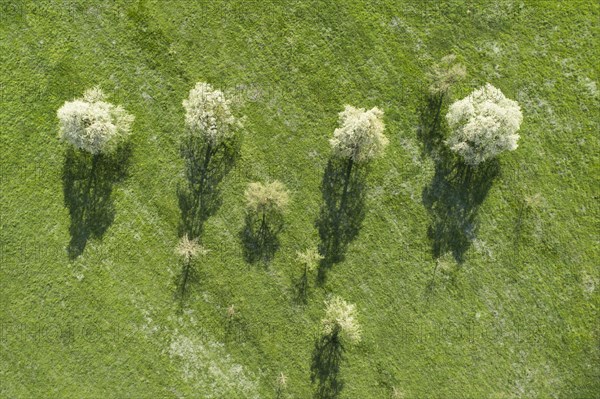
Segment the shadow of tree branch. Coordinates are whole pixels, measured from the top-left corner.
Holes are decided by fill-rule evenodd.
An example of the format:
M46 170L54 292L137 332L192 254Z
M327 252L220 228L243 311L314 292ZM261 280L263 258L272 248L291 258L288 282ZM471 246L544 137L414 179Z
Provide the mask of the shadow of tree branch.
M189 287L195 286L200 280L199 272L195 265L193 261L183 262L182 266L179 273L175 277L175 283L176 287L175 298L180 301L181 308L183 308L183 304L190 294Z

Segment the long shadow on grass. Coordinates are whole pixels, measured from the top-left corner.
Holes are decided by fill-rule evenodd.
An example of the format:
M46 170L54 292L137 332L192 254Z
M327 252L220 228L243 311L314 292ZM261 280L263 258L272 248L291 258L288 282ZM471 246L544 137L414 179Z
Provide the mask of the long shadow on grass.
M214 147L194 136L187 136L181 147L181 153L184 159L186 181L178 186L177 192L182 218L180 222L179 231L180 236L187 235L191 240L201 238L205 221L217 212L222 203L221 182L233 168L239 154L240 141L234 140ZM176 295L183 304L187 296L188 285L196 283L199 279L194 264L184 264L177 278L176 284L177 288Z
M113 185L126 177L132 148L129 144L121 147L113 154L103 154L93 155L70 147L67 151L63 167L63 184L64 200L70 215L70 233L71 237L68 249L70 259L74 259L83 253L89 238L101 238L114 220L115 212L114 203L111 197Z
M343 260L349 243L355 239L359 232L365 216L364 203L365 203L367 166L353 165L346 160L331 158L328 163L324 173L321 188L323 202L319 216L315 223L320 237L319 252L324 258L320 263L317 280L320 284L325 281L327 271L335 264Z
M474 168L466 165L451 152L443 142L447 129L441 117L443 101L439 98L429 98L421 109L418 136L422 144L423 153L433 159L435 166L435 173L431 182L424 189L422 193L422 202L430 214L431 222L428 232L432 247L432 255L436 259L450 251L454 258L459 264L464 262L464 255L470 246L476 235L478 227L478 211L500 170L498 160L491 160Z
M185 163L186 182L178 187L177 193L182 217L179 229L180 235L186 234L193 239L201 236L204 223L208 218L216 213L222 203L221 182L233 167L238 156L240 142L236 141L214 147L201 142L196 137L189 137L182 146L181 150Z
M311 383L317 384L314 396L317 399L333 399L338 397L343 387L343 382L339 375L339 369L343 356L343 350L342 343L337 339L332 338L330 335L325 335L316 341L312 356L311 371Z

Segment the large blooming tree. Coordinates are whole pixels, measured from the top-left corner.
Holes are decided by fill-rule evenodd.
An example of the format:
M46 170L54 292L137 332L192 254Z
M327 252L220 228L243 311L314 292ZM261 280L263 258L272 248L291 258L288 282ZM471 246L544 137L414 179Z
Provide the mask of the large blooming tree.
M388 140L383 133L385 126L383 120L383 111L376 107L368 110L347 105L343 111L339 113L339 127L335 129L333 138L329 140L334 154L339 157L348 159L352 162L356 163L360 163L368 161L383 154L383 151L388 144Z
M95 155L114 151L120 143L124 141L131 133L131 126L134 120L133 116L127 113L123 107L114 105L105 101L106 96L100 88L96 87L85 91L82 98L67 102L56 112L59 120L59 137L77 148Z
M332 342L344 341L354 344L360 342L361 338L361 328L357 318L355 305L348 303L339 297L335 296L325 302L326 306L325 316L322 320L323 333L330 338Z
M474 91L464 99L457 101L450 106L446 118L452 131L451 136L446 142L450 149L461 157L467 165L476 166L485 161L492 158L505 151L512 151L519 147L517 143L520 137L517 133L522 121L522 114L518 103L505 97L501 91L489 83Z
M225 142L234 136L236 131L241 127L241 122L233 115L231 107L231 100L226 98L224 94L221 90L215 89L209 84L204 82L199 82L190 91L187 99L183 100L183 106L186 110L185 119L185 123L189 133L193 136L201 138L210 147L214 148Z

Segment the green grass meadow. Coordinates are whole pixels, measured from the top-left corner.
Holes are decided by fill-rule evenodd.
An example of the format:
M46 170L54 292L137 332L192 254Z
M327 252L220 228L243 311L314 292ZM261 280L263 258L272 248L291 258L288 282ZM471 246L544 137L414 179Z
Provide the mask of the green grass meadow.
M364 334L360 344L346 348L339 369L341 399L390 398L395 388L402 398L543 398L600 399L600 220L599 207L600 5L597 1L525 0L344 0L210 0L0 0L0 176L1 180L0 277L0 398L276 398L276 377L282 372L289 378L284 398L312 398L319 382L311 383L311 364L326 299L333 293L356 305ZM454 89L454 100L489 82L520 104L524 116L518 150L500 155L497 173L468 208L468 220L456 220L465 193L442 175L419 132L430 65L452 52L467 66L467 79ZM183 100L197 81L205 81L235 97L245 122L239 159L220 185L222 205L205 223L201 242L212 252L196 264L196 272L183 299L176 294L182 265L174 250L179 239L181 219L177 190L185 180L179 142L184 128ZM344 105L383 108L389 145L384 156L368 165L359 233L348 245L344 260L329 268L322 283L312 273L306 304L296 299L295 285L301 272L295 252L320 243L316 222L324 199L320 188L330 153L329 141ZM69 164L67 146L58 140L57 108L96 85L135 116L129 158L117 161L113 180L98 188L99 199L86 226L73 226L81 177L86 174L85 159ZM245 214L243 193L249 181L282 180L292 193L278 252L268 264L246 262L240 240ZM69 245L79 238L83 251L70 257ZM227 319L227 307L236 308L234 320ZM86 239L72 236L84 228Z

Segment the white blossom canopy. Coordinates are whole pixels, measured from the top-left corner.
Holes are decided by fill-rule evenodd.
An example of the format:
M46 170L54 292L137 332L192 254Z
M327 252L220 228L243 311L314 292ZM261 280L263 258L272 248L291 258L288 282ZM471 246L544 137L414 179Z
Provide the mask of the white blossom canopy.
M467 97L452 104L446 116L449 125L452 130L452 135L446 142L451 150L461 156L468 165L475 166L505 151L512 151L519 147L517 143L520 137L516 132L519 130L522 119L522 114L518 103L505 97L501 91L488 83L483 87L474 91Z
M334 154L340 157L352 159L353 161L358 163L367 161L381 155L388 143L388 140L383 133L385 126L383 122L383 111L376 107L368 110L347 105L343 111L339 113L339 117L340 127L334 130L334 136L330 141Z
M82 99L76 99L70 102L66 102L56 113L59 120L59 137L79 149L95 154L112 151L130 135L134 117L126 112L121 106L116 106L104 101L106 96L100 88L96 87L85 91Z
M199 82L190 91L187 99L183 100L183 106L186 111L185 120L186 126L191 134L201 138L213 146L217 146L235 135L235 133L241 126L241 122L233 116L231 109L231 100L227 99L222 91L213 88L210 84L203 82Z

